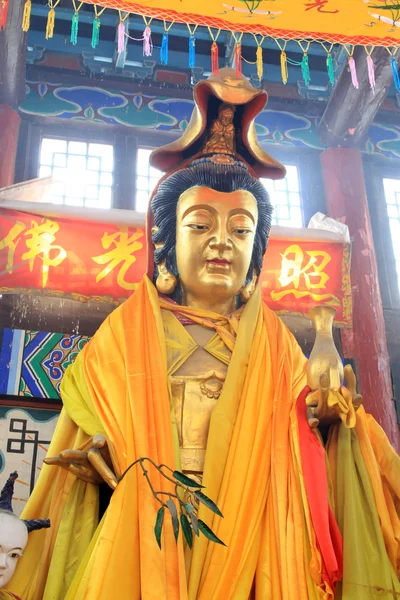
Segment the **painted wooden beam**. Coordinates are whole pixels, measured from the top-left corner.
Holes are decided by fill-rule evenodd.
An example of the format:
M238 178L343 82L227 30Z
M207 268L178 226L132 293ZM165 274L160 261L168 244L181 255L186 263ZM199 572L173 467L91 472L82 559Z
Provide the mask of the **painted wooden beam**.
M393 80L390 59L387 49L377 47L373 50L372 57L374 62L376 83L374 91L370 87L368 75L367 54L362 46L355 47L354 56L358 82L358 89L353 85L349 66L345 66L340 75L319 125L319 134L324 145L331 146L338 146L353 147L362 142L392 84Z

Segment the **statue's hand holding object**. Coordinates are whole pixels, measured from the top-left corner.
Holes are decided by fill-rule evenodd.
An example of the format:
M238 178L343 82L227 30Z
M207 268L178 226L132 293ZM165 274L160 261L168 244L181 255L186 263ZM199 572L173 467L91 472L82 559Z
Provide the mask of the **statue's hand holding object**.
M97 434L88 440L84 445L77 449L68 449L61 451L59 455L54 457L49 457L44 460L45 464L59 466L69 471L85 482L97 484L106 483L113 489L117 488L118 480L116 473L118 473L117 464L114 449L110 441L102 434Z
M352 368L349 364L343 368L342 362L334 343L332 331L332 327L335 309L329 306L319 306L313 308L309 314L314 323L316 330L316 339L307 368L307 385L312 391L306 398L308 423L312 429L320 425L329 425L341 419L345 426L350 428L355 426L356 418L355 412L362 403L362 397L356 392L356 378ZM344 379L345 385L342 385Z

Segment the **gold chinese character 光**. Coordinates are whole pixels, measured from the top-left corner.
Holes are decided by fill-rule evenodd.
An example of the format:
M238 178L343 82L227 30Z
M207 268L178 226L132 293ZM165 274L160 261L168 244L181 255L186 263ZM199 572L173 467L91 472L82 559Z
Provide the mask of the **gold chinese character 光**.
M8 252L6 268L7 273L11 274L14 266L14 256L17 245L20 239L20 234L25 230L25 226L21 221L17 221L4 238L0 242L0 250L8 248Z
M99 282L117 267L121 264L117 277L117 282L120 287L127 290L132 290L136 288L136 282L130 283L125 280L125 276L129 268L136 260L134 253L142 248L143 244L137 240L143 235L143 231L140 230L133 233L129 236L127 227L121 227L120 231L112 234L104 233L101 240L103 248L107 250L113 245L116 246L102 255L92 258L96 263L102 265L108 263L106 267L96 276L96 282Z
M28 260L30 272L33 270L35 259L40 258L43 264L42 269L42 287L45 288L47 283L50 267L55 267L60 265L66 257L67 253L61 246L52 244L56 238L56 234L59 230L59 224L46 218L43 223L39 223L34 220L31 223L31 228L26 231L23 235L31 238L26 240L26 246L29 250L22 255L22 260Z
M292 294L298 299L309 295L315 301L329 300L335 304L340 304L340 300L330 293L322 294L317 294L311 291L301 291L298 289L303 278L307 290L326 288L326 284L330 277L323 271L331 260L331 256L326 251L307 251L304 253L300 246L296 244L291 244L282 255L281 273L279 280L282 287L288 287L291 283L293 287L279 292L274 291L270 293L272 299L278 301L285 296ZM306 265L302 265L306 259Z

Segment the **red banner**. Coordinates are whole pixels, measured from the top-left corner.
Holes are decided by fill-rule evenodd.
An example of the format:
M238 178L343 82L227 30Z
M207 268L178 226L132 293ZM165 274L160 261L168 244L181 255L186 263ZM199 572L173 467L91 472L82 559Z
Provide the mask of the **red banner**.
M3 209L0 215L0 293L41 293L65 296L82 301L91 299L118 303L128 296L136 287L146 269L146 241L144 229L71 219L47 217ZM350 252L350 245L345 243L298 239L294 235L288 239L271 237L260 280L263 298L275 312L304 315L316 304L333 305L337 311L335 323L342 326L351 325Z

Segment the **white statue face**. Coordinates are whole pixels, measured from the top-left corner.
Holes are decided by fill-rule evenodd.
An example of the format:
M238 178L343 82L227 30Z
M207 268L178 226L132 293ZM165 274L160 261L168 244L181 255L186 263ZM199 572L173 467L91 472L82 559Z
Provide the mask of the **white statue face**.
M26 526L23 521L11 514L0 512L0 588L6 586L13 576L19 557L21 557L28 541L28 531Z

